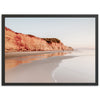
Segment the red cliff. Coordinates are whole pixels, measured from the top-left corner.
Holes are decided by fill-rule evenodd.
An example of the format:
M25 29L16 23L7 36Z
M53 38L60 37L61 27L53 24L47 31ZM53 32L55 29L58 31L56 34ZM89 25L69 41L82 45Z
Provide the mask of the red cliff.
M62 42L61 44L61 41L55 38L41 38L31 35L26 35L21 33L17 33L13 31L6 27L5 28L5 52L10 52L25 51L43 51L58 50L74 50L70 47L64 46Z

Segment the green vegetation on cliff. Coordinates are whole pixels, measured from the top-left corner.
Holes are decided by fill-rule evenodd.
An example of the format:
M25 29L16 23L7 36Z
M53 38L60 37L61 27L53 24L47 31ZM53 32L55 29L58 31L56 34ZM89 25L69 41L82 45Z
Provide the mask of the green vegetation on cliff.
M60 43L60 40L56 38L41 38L43 39L48 43L53 43L51 42Z

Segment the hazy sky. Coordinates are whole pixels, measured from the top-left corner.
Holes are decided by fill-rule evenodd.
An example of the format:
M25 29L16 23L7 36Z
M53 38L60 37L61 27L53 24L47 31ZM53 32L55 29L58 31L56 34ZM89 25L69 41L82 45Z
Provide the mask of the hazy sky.
M95 46L95 18L6 18L5 21L5 26L13 30L14 31L26 34L30 34L34 35L38 37L45 38L57 38L61 40L65 45L70 46L74 48L94 48Z

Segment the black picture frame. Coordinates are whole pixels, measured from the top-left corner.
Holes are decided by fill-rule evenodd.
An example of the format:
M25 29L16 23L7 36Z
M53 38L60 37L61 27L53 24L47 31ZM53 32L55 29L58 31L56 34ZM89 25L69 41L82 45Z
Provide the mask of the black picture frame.
M33 14L35 15L29 14L31 15L27 14L3 14L2 17L2 53L1 51L2 57L2 85L5 86L97 86L98 84L98 14L69 14L71 15L67 14ZM63 17L69 18L67 17L72 18L95 18L95 83L5 83L5 18L9 18L7 17L11 18L12 17L16 18L15 17L19 18L17 17L23 17L23 18L27 17L32 18L30 17L34 18L32 17L38 17L36 18L43 17L41 18L45 17L45 18L49 17L52 18L50 17L59 18L57 17L61 18L65 18Z

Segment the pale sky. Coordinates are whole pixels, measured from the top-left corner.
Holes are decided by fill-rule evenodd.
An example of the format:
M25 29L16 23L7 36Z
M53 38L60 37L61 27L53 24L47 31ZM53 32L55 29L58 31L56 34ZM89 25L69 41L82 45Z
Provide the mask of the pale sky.
M5 26L16 32L18 32L26 34L30 34L34 35L38 37L45 38L57 38L61 40L65 45L70 46L74 48L94 48L95 46L95 18L34 18L36 17L30 18L29 17L23 18L18 17L20 18L15 17L17 18L5 18Z

